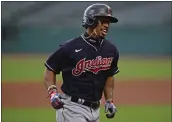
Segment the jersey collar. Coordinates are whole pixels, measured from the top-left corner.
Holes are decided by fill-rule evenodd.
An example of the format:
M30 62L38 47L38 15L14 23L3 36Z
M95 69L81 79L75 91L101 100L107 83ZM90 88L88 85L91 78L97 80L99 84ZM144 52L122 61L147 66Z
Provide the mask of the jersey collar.
M97 52L98 48L100 48L104 40L105 39L96 39L92 37L89 37L88 32L87 34L86 32L81 35L81 36L85 42L91 46L92 46Z

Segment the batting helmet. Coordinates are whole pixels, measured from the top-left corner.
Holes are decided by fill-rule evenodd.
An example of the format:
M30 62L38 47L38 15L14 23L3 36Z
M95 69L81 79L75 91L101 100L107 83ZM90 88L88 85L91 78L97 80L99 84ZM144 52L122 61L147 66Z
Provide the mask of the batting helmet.
M98 20L97 17L106 17L110 19L110 23L114 23L118 22L118 19L112 16L112 10L108 5L104 4L96 3L97 4L93 4L87 7L84 13L83 17L82 26L86 28L89 27L93 27L97 25L98 24Z

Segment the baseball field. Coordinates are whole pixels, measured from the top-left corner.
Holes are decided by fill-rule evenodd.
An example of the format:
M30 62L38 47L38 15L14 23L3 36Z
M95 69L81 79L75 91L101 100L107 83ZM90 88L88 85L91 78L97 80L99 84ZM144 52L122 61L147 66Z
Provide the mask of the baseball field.
M120 73L116 75L115 90L114 99L115 97L115 104L118 110L118 111L114 119L109 120L105 118L104 110L104 106L102 104L101 111L100 122L171 122L171 59L167 57L142 58L140 57L121 57L119 63ZM29 55L25 56L19 55L2 55L1 65L2 69L1 77L2 93L2 111L1 118L2 122L55 122L55 110L51 108L44 85L43 81L44 63L48 55ZM62 82L62 78L60 74L57 77L58 84L58 88ZM105 101L102 97L102 103Z

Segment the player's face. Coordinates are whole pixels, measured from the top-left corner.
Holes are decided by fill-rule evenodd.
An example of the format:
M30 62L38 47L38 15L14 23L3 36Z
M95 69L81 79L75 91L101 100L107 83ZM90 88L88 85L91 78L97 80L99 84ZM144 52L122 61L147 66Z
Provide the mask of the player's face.
M99 20L98 24L95 29L96 29L96 32L98 36L104 38L107 34L109 27L110 22L109 18L105 18L104 17L97 19Z

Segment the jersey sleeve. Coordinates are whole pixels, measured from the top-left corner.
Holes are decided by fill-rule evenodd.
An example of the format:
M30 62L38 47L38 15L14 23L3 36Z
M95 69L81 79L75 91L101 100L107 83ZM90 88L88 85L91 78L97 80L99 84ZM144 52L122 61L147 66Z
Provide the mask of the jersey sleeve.
M118 73L119 72L118 63L119 57L119 53L120 52L116 51L116 55L114 57L112 62L111 67L107 74L108 76L109 77L114 75Z
M50 55L45 63L44 63L47 68L57 74L61 73L60 72L63 68L64 66L65 68L66 62L66 57L63 46L60 46L54 53Z

